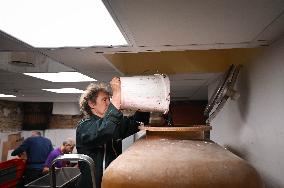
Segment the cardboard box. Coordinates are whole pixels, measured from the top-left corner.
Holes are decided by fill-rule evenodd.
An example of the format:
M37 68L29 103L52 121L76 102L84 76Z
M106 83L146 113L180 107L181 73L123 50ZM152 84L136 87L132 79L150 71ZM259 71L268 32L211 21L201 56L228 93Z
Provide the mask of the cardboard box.
M8 135L8 141L3 142L2 154L1 158L2 156L2 161L6 161L8 159L8 155L9 151L10 151L11 154L11 151L10 150L14 150L15 149L19 146L21 145L24 140L24 137L21 137L21 133L15 133L17 134L12 134Z
M17 134L12 134L8 135L8 141L9 141L13 142L18 140L21 139L21 134L19 133L15 133Z
M7 159L9 149L11 146L10 142L8 141L4 142L3 141L2 155L2 161L6 161Z
M11 144L11 148L9 149L15 149L19 146L21 145L24 140L23 136L22 138L20 138L15 141L9 141Z

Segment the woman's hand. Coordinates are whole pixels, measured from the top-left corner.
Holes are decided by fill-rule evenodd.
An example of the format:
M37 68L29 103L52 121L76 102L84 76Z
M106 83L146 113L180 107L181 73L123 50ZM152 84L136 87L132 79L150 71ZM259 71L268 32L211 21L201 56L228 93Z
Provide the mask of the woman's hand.
M49 168L48 167L44 167L42 173L45 174L49 172Z
M112 89L113 94L112 99L112 104L118 109L120 109L121 103L121 82L119 77L115 77L111 80L110 84Z

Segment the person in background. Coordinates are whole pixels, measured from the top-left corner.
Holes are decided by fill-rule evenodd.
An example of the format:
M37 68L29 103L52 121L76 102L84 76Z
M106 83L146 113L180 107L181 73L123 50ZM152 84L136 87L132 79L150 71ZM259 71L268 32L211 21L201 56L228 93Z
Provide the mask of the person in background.
M60 147L53 150L48 156L48 157L45 162L43 170L43 173L47 173L49 170L52 164L52 161L57 157L60 155L72 153L75 146L75 143L73 139L69 138L67 138ZM67 163L64 161L58 161L57 163L56 161L55 167L60 168L67 166Z
M110 84L113 92L111 103L110 100L110 94L105 86L101 84L98 85L91 83L80 97L80 109L86 117L78 123L76 131L76 146L78 153L87 155L93 159L95 163L95 173L96 187L100 188L103 174L103 162L105 158L105 168L117 157L122 153L122 144L121 140L139 131L138 126L141 124L138 122L144 122L144 124L148 124L149 120L149 113L136 112L133 117L124 117L120 109L121 102L120 99L121 92L120 87L120 79L116 77L111 80ZM92 184L90 170L87 164L83 162L79 162L79 166L81 174L77 187L91 188Z
M52 143L51 142L48 138L42 137L40 132L38 131L32 131L32 136L24 140L22 144L11 153L12 156L16 156L16 155L20 156L25 151L27 155L27 159L26 164L27 164L23 179L23 183L26 184L42 176L42 172L45 161L47 158L49 154L53 149Z

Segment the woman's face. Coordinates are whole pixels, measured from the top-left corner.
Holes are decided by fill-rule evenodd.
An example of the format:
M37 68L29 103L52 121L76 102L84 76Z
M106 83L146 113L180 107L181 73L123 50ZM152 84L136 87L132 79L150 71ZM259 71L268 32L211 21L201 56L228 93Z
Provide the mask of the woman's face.
M67 153L72 153L74 148L74 145L69 144L65 144L67 145L64 145L63 153L69 154Z
M99 92L98 95L97 99L96 100L96 104L95 104L91 102L89 102L89 106L90 106L93 113L94 114L102 118L102 116L103 118L107 109L110 104L110 102L109 95L107 93L103 92Z

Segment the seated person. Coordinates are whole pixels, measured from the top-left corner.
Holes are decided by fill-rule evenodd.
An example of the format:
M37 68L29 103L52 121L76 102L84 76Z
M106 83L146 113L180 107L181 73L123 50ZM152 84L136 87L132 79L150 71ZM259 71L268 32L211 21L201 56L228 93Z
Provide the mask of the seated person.
M63 143L61 147L54 149L48 156L45 162L43 170L43 173L47 173L49 170L52 164L52 161L57 157L60 155L72 153L73 150L75 146L75 143L73 139L69 138L67 138ZM57 161L55 165L55 167L60 168L67 166L67 163L64 161Z

